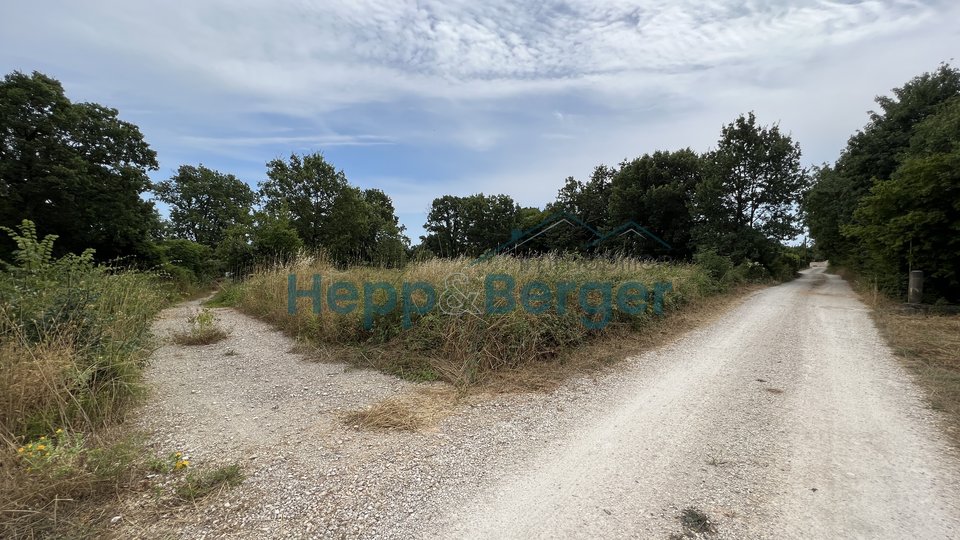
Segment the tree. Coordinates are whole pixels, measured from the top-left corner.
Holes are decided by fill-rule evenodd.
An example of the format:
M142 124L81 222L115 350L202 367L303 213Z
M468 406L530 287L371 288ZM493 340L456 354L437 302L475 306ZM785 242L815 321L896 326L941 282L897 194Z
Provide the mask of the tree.
M316 249L324 246L325 233L338 234L327 227L333 223L331 217L336 199L349 187L345 174L326 161L320 152L302 156L291 154L289 160L276 159L268 162L268 180L260 184L260 195L267 213L277 214L283 209L289 213L291 224L306 247Z
M700 244L721 254L731 256L735 262L763 257L767 250L764 244L777 243L794 237L799 231L798 207L799 199L806 182L807 174L800 164L801 149L789 135L782 134L777 124L769 127L758 126L755 115L751 112L723 128L717 149L709 154L704 179L697 188L694 199L697 221L695 234Z
M153 190L158 199L170 205L171 231L175 236L195 241L208 246L215 246L223 240L225 230L235 225L249 223L251 219L251 209L255 199L255 195L248 185L230 174L224 174L201 165L196 167L184 165L179 168L176 174L169 179L156 184Z
M146 253L148 239L159 226L159 218L152 204L140 198L151 186L146 172L157 168L156 157L135 125L119 120L117 110L92 103L73 103L66 96L62 85L56 80L37 72L30 75L14 71L0 82L0 225L12 226L30 218L43 233L58 235L56 251L77 252L94 247L97 257L105 259L122 255Z
M260 185L265 213L285 216L306 248L324 250L338 264L369 264L398 265L403 263L409 241L404 235L390 198L380 190L372 189L364 191L349 184L343 172L337 170L323 158L321 153L303 156L291 155L289 162L274 160L268 164L268 180Z
M426 248L438 255L447 257L462 256L477 256L489 250L494 249L510 240L516 227L519 208L508 195L496 195L486 196L481 193L464 197L452 196L448 195L434 199L424 227L428 234L421 238Z
M909 148L901 157L901 163L888 179L878 180L860 201L851 224L844 227L842 232L862 245L864 268L872 272L887 290L902 292L907 270L920 268L926 272L925 290L934 298L960 299L960 96L942 105L938 112L920 122L914 129Z
M362 194L370 215L364 245L369 246L366 255L366 260L379 265L392 266L402 265L405 261L410 242L408 237L404 235L405 227L400 224L391 199L382 191L378 189L367 189Z
M599 232L608 222L609 199L612 189L612 180L617 172L615 168L600 165L595 167L588 182L581 182L572 177L567 178L564 185L559 191L555 201L546 206L547 219L560 213L574 217ZM550 251L582 250L588 244L596 239L596 235L580 227L558 227L545 233L541 239Z
M677 258L689 258L694 252L691 235L694 219L690 208L696 188L703 178L703 164L700 156L689 149L674 152L658 151L652 154L646 154L628 163L624 163L613 178L609 200L608 227L615 227L631 221L646 228L669 244L672 249L667 250L657 243L646 242L645 249L649 254L668 254Z
M287 213L281 208L274 214L262 212L256 214L255 226L252 231L251 240L253 256L256 261L269 263L284 262L291 260L303 246L303 242L299 237Z
M811 234L816 240L818 250L831 259L857 267L861 265L863 251L854 237L843 234L842 230L853 223L855 211L877 181L889 179L901 164L904 153L909 148L914 127L939 110L944 103L960 95L960 70L943 63L938 69L931 73L924 73L892 91L893 96L877 96L876 101L880 107L880 112L870 111L868 124L849 139L847 146L832 169L819 175L805 198L804 206Z

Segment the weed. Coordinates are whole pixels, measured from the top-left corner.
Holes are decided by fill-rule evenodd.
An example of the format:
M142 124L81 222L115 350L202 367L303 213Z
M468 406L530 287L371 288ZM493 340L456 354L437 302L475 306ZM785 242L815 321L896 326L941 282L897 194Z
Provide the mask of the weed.
M706 463L712 466L719 467L725 465L729 463L729 461L722 459L722 457L718 455L710 455Z
M192 472L187 474L183 482L175 488L175 495L182 500L191 502L227 487L232 487L240 484L244 477L242 470L238 463L209 470Z
M185 469L190 465L190 461L185 458L180 451L169 454L164 458L153 458L148 461L148 469L156 473L165 474Z
M210 308L235 307L239 304L242 294L242 288L237 284L228 284L216 292L213 297L206 301L203 305Z
M204 308L188 318L186 330L173 335L173 340L178 344L191 346L212 344L221 341L227 337L227 332L218 326L214 313L208 309Z
M142 447L129 435L116 427L131 403L142 394L141 372L150 348L150 322L171 297L159 286L156 275L94 265L91 252L54 259L52 255L53 236L38 240L35 227L26 221L18 233L8 230L18 247L13 264L5 264L0 276L0 537L35 537L96 534L85 522L85 514L110 505L120 487L130 485Z

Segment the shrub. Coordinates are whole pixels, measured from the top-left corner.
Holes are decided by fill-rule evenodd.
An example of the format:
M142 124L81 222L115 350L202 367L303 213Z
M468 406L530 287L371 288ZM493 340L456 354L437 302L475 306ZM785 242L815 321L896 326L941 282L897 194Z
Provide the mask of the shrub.
M64 515L69 507L95 495L127 474L136 453L128 442L101 437L98 433L121 418L128 405L141 391L141 369L149 351L149 326L166 299L152 276L134 271L122 271L94 265L91 252L52 259L53 235L38 241L34 224L24 221L18 232L5 229L18 246L12 263L6 263L0 277L0 493L0 512L4 513L0 536L37 536L36 530L47 525L54 506Z

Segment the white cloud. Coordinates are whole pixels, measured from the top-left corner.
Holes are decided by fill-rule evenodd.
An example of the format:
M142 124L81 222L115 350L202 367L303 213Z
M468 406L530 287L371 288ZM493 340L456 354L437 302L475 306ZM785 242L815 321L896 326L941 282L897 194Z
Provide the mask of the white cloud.
M780 121L798 137L812 163L835 158L848 134L863 124L872 97L947 59L956 48L960 4L946 0L645 0L578 0L533 2L456 0L307 0L274 4L249 0L147 3L120 1L80 2L9 2L0 18L0 69L44 69L64 81L71 95L116 106L142 126L167 170L200 152L249 165L275 157L277 148L365 147L376 160L380 150L405 145L438 149L433 161L400 175L408 180L388 183L405 213L421 212L435 195L447 192L504 191L530 204L549 201L566 175L586 176L594 165L658 149L689 146L702 151L716 140L720 125L753 108L764 122ZM429 170L438 162L473 156L440 186ZM463 152L448 158L451 147Z

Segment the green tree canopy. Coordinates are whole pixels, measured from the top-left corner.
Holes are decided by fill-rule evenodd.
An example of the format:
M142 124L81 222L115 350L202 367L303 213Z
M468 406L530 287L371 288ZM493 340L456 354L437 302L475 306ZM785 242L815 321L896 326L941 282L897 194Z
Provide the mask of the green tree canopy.
M231 174L224 174L201 165L195 167L184 165L170 179L157 183L153 190L157 198L170 206L171 231L177 237L191 240L209 246L215 246L223 240L225 230L235 225L250 223L255 194L248 185Z
M703 164L700 156L688 148L674 152L660 151L645 155L623 165L613 178L609 202L609 226L614 227L631 221L646 228L672 246L669 255L679 258L689 258L693 253L691 238L693 218L690 208L696 187L703 179ZM654 242L645 247L648 254L667 254L662 246Z
M518 207L511 197L504 195L494 195L486 196L481 193L464 197L448 195L434 199L424 227L428 234L422 238L426 248L438 255L448 257L464 255L469 256L477 256L510 240L514 230L517 226Z
M907 271L913 269L925 270L928 280L926 288L932 297L941 297L956 301L960 298L960 96L944 104L939 110L916 125L908 150L901 157L901 163L889 179L878 180L860 201L852 223L844 227L843 232L864 248L864 266L878 277L888 290L902 290Z
M146 172L157 168L156 157L135 125L119 120L117 110L92 103L73 103L66 97L63 87L57 80L37 72L30 75L14 71L0 82L0 225L13 226L25 219L32 220L41 232L59 236L55 250L75 252L94 247L97 257L105 259L121 255L146 253L148 239L159 228L159 219L152 204L140 198L151 186ZM0 251L11 248L4 243Z
M339 264L359 264L368 263L392 265L401 264L405 257L409 241L404 235L390 198L380 190L372 189L364 191L349 184L343 171L336 169L319 153L302 156L291 155L288 161L274 160L268 163L268 180L262 183L260 191L265 213L280 216L287 220L307 249L323 249Z
M807 179L807 174L800 164L801 149L790 136L782 133L777 125L767 127L758 125L755 115L751 112L723 128L717 149L708 155L704 179L697 188L694 199L697 221L695 234L702 246L733 257L735 261L762 259L766 246L792 238L799 232L798 203Z
M274 159L267 164L267 180L260 184L260 194L265 212L275 214L289 212L290 222L306 247L315 249L324 247L326 237L339 235L337 224L331 219L337 198L350 186L342 170L337 170L320 152L301 156L292 153L288 160Z
M805 198L804 207L811 235L815 238L818 250L832 260L858 266L862 263L863 252L855 237L843 234L842 230L853 223L855 210L877 181L889 179L901 164L904 156L910 145L915 127L930 115L934 114L948 101L960 95L960 71L944 63L932 73L924 73L892 91L893 96L877 96L876 101L880 107L880 111L870 111L868 124L850 138L846 147L834 166L823 170L815 176L816 181Z

